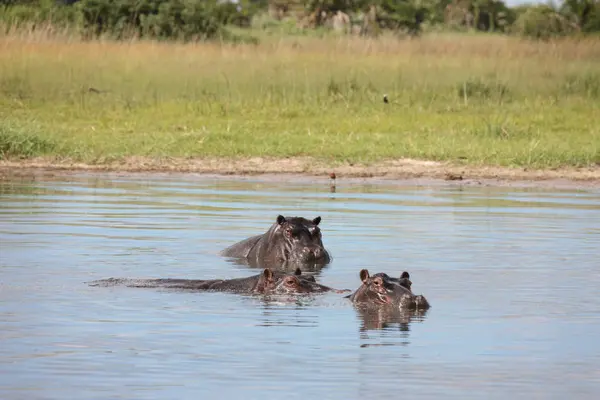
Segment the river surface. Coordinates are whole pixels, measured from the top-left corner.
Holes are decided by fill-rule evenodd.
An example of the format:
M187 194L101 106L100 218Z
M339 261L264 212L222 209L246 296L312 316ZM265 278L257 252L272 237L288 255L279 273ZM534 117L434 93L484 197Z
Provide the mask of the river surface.
M79 175L49 178L0 180L0 399L26 399L361 399L381 398L596 399L600 394L600 191L445 185L420 185L340 181L335 191L307 179L296 181L180 175ZM320 215L324 242L334 260L317 275L318 282L340 289L357 289L360 269L397 276L409 270L415 294L424 293L433 307L424 315L379 321L361 315L341 293L278 300L224 293L197 293L126 287L90 287L84 282L111 277L233 278L257 274L260 270L238 265L218 255L219 251L239 240L266 231L279 214L312 218Z

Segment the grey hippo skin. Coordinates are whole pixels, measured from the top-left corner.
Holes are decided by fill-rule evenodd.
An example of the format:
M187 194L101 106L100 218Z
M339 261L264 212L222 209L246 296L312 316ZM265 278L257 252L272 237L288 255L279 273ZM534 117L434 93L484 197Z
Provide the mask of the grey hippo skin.
M320 215L312 220L301 217L286 217L279 215L274 223L265 233L245 239L223 250L221 255L238 259L243 261L252 267L269 268L279 268L294 267L301 264L304 269L314 267L321 267L331 262L331 256L323 245L321 231L318 225L321 221Z
M394 306L392 307L408 310L426 310L431 307L425 297L421 295L414 295L410 288L412 285L407 272L402 274L400 279L392 278L384 273L378 273L370 276L367 269L362 269L359 274L362 282L361 286L352 294L347 297L355 304L371 306Z
M276 271L266 268L259 274L244 278L239 278L220 280L169 279L145 279L111 278L87 282L91 286L101 286L105 287L122 285L122 286L142 288L159 288L197 291L217 291L244 294L289 294L335 292L340 294L349 290L337 290L320 284L315 281L314 277L303 275L299 268L292 273Z

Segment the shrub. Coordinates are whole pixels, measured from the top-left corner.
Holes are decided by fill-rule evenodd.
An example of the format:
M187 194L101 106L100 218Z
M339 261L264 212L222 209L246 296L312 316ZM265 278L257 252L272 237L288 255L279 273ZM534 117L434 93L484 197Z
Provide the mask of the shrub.
M554 37L564 36L577 31L577 27L562 15L551 7L544 5L539 5L530 7L520 14L513 27L513 32L522 36L537 39L548 39Z

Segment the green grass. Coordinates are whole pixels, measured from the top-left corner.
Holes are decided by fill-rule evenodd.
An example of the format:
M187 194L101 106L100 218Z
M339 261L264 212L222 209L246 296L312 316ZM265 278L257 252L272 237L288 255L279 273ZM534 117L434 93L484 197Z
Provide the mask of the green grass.
M51 153L55 150L55 143L45 138L41 138L35 134L29 133L25 133L17 131L13 131L4 124L0 125L0 160L16 158L29 158Z
M0 38L0 152L4 157L58 156L89 163L103 163L129 156L166 157L275 157L310 156L331 162L374 162L392 158L410 158L451 161L476 165L524 166L540 168L600 164L600 41L596 39L552 42L527 42L512 38L483 35L433 35L417 40L293 37L263 39L260 45L222 46L211 44L191 45L144 42L93 42L12 34ZM391 104L383 104L382 94L387 94Z

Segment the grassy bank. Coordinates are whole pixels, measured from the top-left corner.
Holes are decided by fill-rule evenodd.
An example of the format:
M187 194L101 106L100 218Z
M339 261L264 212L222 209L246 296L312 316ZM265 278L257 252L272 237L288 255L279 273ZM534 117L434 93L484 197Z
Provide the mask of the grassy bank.
M326 162L374 162L397 157L446 161L476 165L519 166L546 168L565 166L587 166L600 163L600 39L567 39L555 42L528 42L513 38L484 35L429 35L417 40L300 37L264 38L259 45L221 46L214 44L172 44L152 42L85 42L39 33L29 35L11 34L0 37L0 157L13 159L41 156L70 159L91 164L106 163L130 156L157 157L294 157L311 156ZM391 104L383 104L382 95L387 94Z

